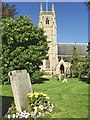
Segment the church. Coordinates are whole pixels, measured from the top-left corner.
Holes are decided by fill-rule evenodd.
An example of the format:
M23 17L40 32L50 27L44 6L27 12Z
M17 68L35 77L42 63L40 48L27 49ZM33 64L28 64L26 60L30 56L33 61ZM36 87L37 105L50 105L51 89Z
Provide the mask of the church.
M76 43L78 44L72 43L62 43L58 44L57 41L57 31L56 16L55 12L54 3L52 3L52 10L50 11L43 11L43 7L41 2L40 6L39 21L39 28L43 28L45 32L45 34L47 37L48 44L49 48L48 55L49 56L48 60L43 60L43 65L41 66L41 70L45 72L47 74L57 74L61 73L65 74L70 72L70 67L71 65L69 61L68 63L68 58L70 58L72 56L73 52L74 45L76 48L77 52L80 56L85 57L87 54L86 49L87 51L87 43Z

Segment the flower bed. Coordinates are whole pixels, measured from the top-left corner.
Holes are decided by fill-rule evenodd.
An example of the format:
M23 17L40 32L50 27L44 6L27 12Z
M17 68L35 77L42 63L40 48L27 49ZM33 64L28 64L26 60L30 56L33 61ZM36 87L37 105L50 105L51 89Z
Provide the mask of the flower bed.
M50 101L49 103L49 96L48 98L47 94L34 92L35 93L28 93L27 96L29 100L29 104L26 109L27 110L25 110L21 112L17 112L15 108L13 107L9 108L11 109L11 113L9 110L8 113L7 117L10 118L34 118L45 117L43 116L47 115L51 113L54 106ZM14 109L14 113L13 111Z

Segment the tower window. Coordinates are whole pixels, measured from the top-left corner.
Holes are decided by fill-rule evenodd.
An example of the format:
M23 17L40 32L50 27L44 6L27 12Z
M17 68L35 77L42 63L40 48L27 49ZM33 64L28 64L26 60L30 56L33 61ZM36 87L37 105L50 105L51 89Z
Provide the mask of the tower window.
M50 19L46 18L46 24L49 24L49 20Z

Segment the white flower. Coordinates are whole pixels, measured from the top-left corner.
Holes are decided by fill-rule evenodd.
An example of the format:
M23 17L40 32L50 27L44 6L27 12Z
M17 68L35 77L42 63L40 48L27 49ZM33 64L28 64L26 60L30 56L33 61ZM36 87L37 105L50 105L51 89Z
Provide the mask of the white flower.
M30 116L26 115L25 118L28 118Z
M23 118L21 115L19 118Z
M15 114L13 114L13 118L15 118Z
M25 111L24 111L20 113L19 118L28 118L30 114Z
M18 118L18 115L16 115L16 118Z
M20 113L16 113L16 118L18 118Z
M42 115L42 113L40 111L38 114L38 117L41 117Z
M8 119L10 119L10 115L8 115Z
M42 111L44 109L43 105L40 105L39 107Z
M34 110L34 115L36 115L37 111L37 107L35 105Z
M50 112L52 112L52 109L49 109Z
M43 104L46 105L46 103Z

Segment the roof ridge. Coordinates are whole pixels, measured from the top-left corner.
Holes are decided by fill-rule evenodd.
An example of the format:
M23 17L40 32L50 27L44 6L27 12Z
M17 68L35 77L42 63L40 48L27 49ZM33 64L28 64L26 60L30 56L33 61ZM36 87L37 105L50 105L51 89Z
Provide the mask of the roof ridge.
M59 44L77 44L75 45L80 44L88 44L88 42L86 43L56 43Z

